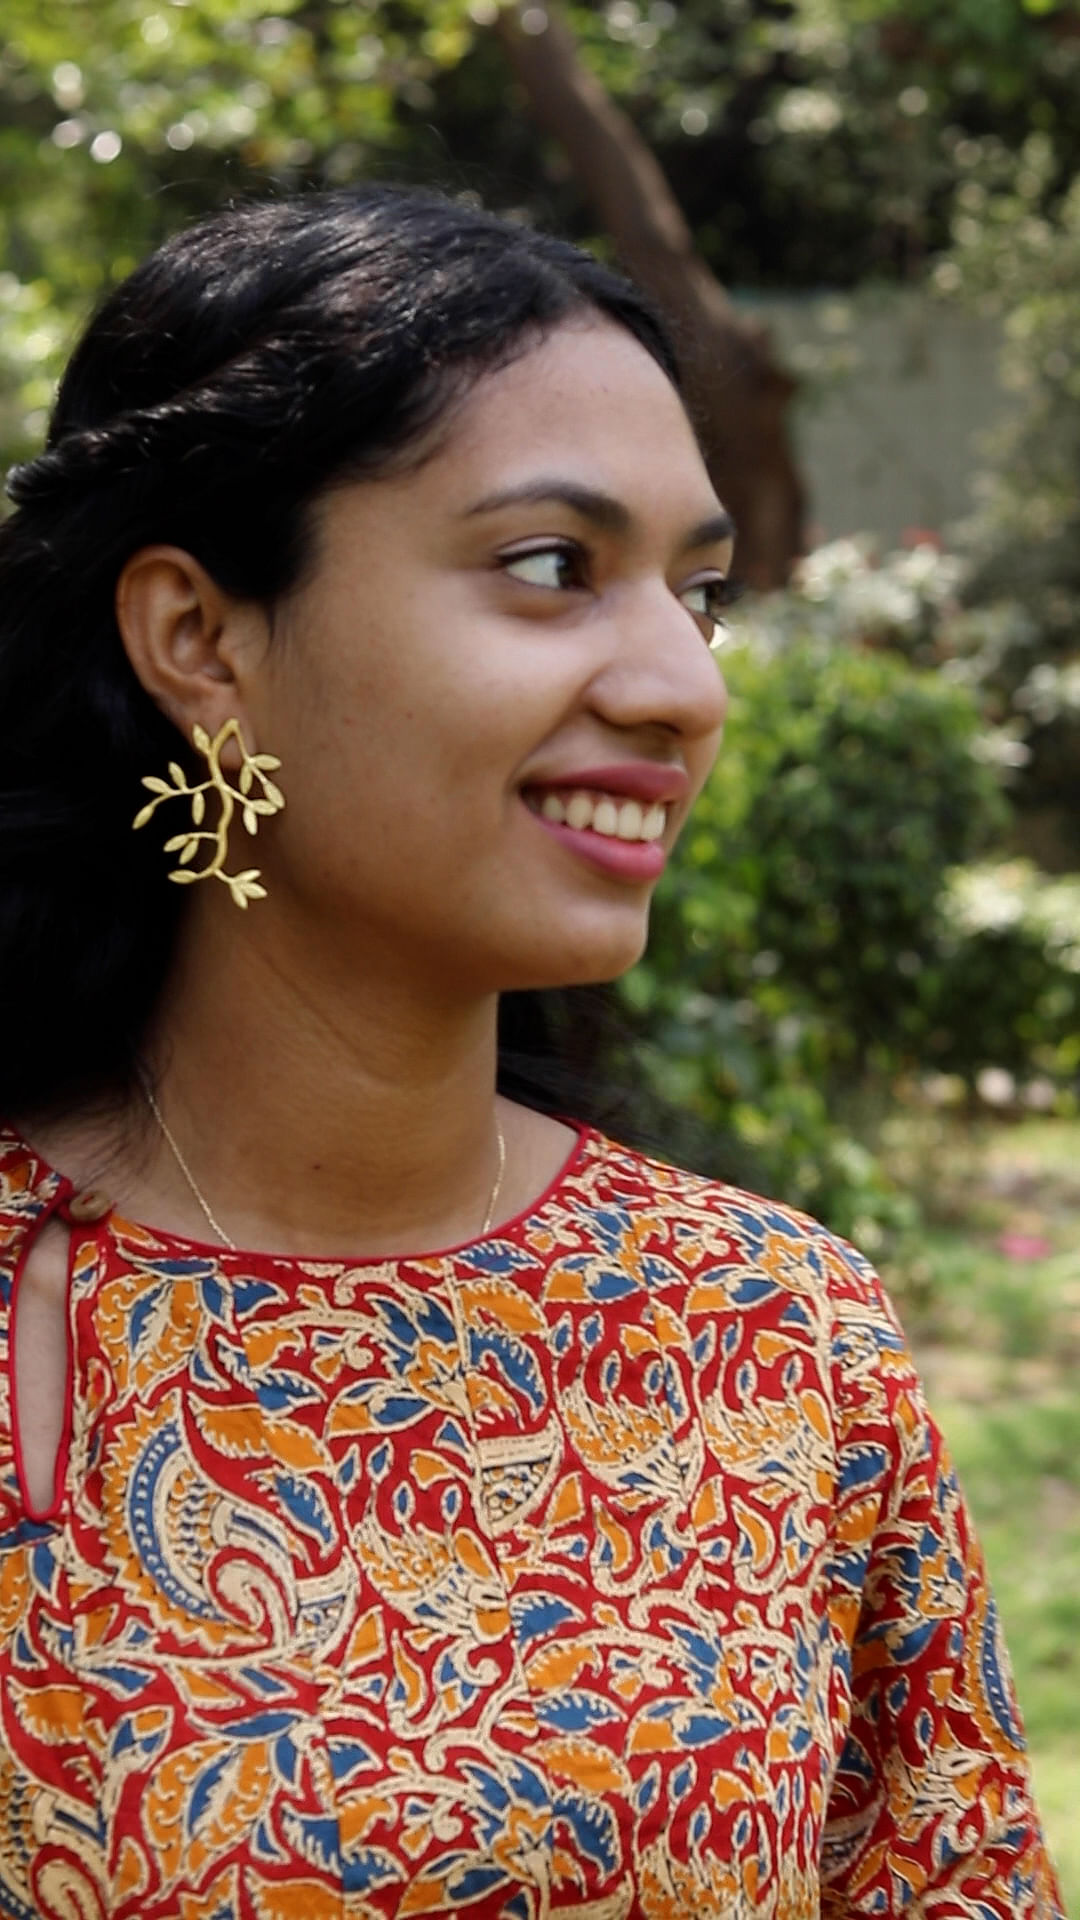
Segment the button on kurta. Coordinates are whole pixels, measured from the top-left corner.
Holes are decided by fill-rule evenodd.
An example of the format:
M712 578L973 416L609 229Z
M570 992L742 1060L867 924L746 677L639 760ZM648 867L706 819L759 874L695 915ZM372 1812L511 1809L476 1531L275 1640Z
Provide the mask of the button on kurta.
M113 1204L111 1196L101 1189L88 1188L72 1196L67 1205L67 1211L71 1219L80 1223L90 1223L100 1221L112 1210Z

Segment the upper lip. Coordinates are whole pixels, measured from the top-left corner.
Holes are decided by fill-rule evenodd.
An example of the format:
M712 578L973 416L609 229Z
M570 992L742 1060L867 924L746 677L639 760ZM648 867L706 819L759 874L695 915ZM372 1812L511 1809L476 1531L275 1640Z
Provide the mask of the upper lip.
M528 780L525 785L531 788L585 790L632 798L647 803L671 803L686 798L689 792L689 776L682 767L673 763L636 762L600 767L578 768Z

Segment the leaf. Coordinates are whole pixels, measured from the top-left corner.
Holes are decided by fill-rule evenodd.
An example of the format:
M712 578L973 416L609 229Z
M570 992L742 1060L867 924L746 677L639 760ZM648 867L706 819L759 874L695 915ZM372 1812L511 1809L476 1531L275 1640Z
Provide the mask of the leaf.
M200 724L196 724L193 729L193 743L198 750L204 753L208 753L212 744L206 731Z
M246 907L248 901L266 897L266 889L258 883L258 870L252 869L235 876L221 876L227 880L234 900L242 907Z
M176 761L169 762L168 772L176 789L183 792L187 789L187 779L184 771Z
M251 789L254 777L254 771L251 763L245 762L240 771L238 784L241 793L247 795Z
M173 852L187 844L191 836L186 832L182 832L171 837L164 845L163 851L168 852Z
M141 783L150 791L162 796L172 793L173 789L167 782L157 776L144 776Z
M239 904L245 904L249 900L266 898L266 889L258 882L258 870L252 869L230 879L234 894Z
M205 793L201 790L195 790L192 795L191 810L193 823L197 826L201 824L205 815Z
M132 828L137 829L146 824L153 814L157 804L156 800L148 803L137 813L132 823Z
M283 792L271 780L264 780L263 784L265 796L270 805L267 811L276 811L282 809L285 805L285 798Z
M193 871L189 868L179 868L171 871L168 876L170 880L179 884L187 884L197 881L204 876L199 872Z
M187 842L183 850L180 855L180 865L186 865L193 861L197 852L198 847L198 843L193 835Z
M262 771L272 771L281 767L281 761L279 757L271 754L257 754L250 757L250 763L253 767Z
M256 833L258 825L255 808L248 804L243 810L243 824L247 832L252 835Z

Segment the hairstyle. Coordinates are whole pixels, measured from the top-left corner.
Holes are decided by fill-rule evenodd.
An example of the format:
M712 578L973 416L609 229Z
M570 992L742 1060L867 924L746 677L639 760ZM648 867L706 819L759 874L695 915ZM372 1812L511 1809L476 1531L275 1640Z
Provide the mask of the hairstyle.
M626 328L675 380L673 354L653 310L629 284L572 245L433 194L380 186L235 206L174 236L110 294L81 337L60 386L44 452L9 476L14 511L0 526L0 999L7 1021L0 1061L0 1114L31 1114L120 1093L130 1085L147 1025L170 964L185 895L167 882L159 847L130 829L143 775L188 751L177 732L141 687L126 657L114 615L115 584L126 559L144 544L166 540L190 551L226 591L270 605L301 578L310 547L311 505L329 485L424 457L431 435L480 374L507 362L568 316L591 309ZM501 1020L508 1082L526 1092L521 1059L549 1045L541 1004L510 995Z

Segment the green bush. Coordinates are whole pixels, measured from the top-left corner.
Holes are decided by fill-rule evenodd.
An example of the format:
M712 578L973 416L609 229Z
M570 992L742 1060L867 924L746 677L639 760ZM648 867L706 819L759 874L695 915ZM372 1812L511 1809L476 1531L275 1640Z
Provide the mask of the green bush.
M1015 859L960 869L951 878L944 902L944 931L932 1010L934 1026L926 1059L972 1082L989 1063L1021 1082L1035 1075L1061 1087L1074 1080L1080 1067L1080 878L1050 879L1028 861Z
M943 980L955 991L962 931L947 911L952 872L982 851L1002 824L1004 805L994 774L978 753L981 721L966 690L896 657L750 627L731 657L732 720L722 754L657 898L648 957L624 984L624 1000L639 1025L644 1071L656 1090L754 1157L769 1190L809 1206L869 1245L905 1214L868 1147L873 1115L900 1074L918 1070L941 1020ZM950 1069L963 1054L981 1061L980 1008L958 1005L964 1031L945 1049Z
M975 170L958 197L952 250L934 269L939 288L1001 318L1003 329L1002 377L1014 400L1007 419L984 447L977 511L963 535L967 559L963 615L951 623L946 643L965 663L989 716L1010 723L1026 746L1026 764L1015 796L1026 813L1055 821L1047 848L1058 865L1077 864L1080 852L1080 175L1062 190L1059 141L1034 131L1016 152L1000 152L993 164Z

